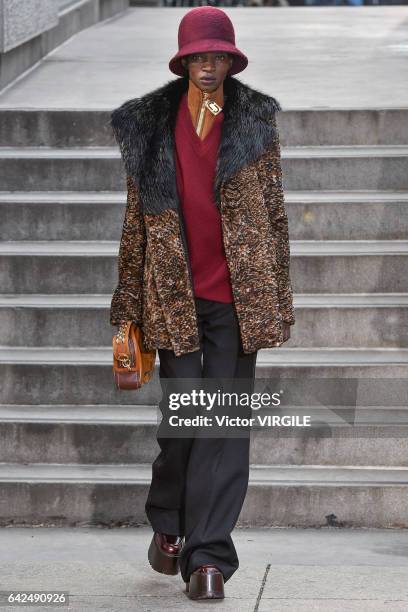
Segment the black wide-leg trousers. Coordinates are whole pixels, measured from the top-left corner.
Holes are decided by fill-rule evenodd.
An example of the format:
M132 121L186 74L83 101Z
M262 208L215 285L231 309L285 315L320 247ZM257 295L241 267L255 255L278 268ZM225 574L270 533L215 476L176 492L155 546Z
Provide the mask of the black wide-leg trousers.
M248 489L250 434L238 438L228 434L221 437L160 437L160 427L156 438L161 450L152 465L152 480L145 506L146 513L154 531L174 535L185 535L185 542L180 559L180 569L183 580L188 581L191 573L200 565L213 564L220 568L226 582L240 565L231 535L240 513ZM200 338L200 350L176 356L172 350L159 349L160 368L159 373L161 382L168 378L206 378L247 379L250 388L245 388L245 392L252 393L255 374L257 351L249 354L243 353L239 325L234 305L195 297ZM163 415L169 414L167 389L159 405Z

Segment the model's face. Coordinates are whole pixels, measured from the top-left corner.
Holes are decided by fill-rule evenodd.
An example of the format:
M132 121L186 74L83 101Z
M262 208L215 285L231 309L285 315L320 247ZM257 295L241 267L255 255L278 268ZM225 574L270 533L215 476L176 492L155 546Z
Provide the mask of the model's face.
M221 51L217 52L196 53L181 58L181 62L188 72L190 78L194 83L198 87L203 91L207 92L211 92L216 90L225 78L233 63L233 59L230 54Z

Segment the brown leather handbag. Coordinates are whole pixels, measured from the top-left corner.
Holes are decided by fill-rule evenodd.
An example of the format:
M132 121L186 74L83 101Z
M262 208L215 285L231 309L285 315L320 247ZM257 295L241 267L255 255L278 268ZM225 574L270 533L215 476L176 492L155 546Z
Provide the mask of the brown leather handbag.
M139 389L143 384L148 382L153 377L156 355L156 349L146 352L143 341L143 336L141 328L132 321L122 323L119 327L118 331L113 337L113 366L114 380L117 388L121 390L128 390Z

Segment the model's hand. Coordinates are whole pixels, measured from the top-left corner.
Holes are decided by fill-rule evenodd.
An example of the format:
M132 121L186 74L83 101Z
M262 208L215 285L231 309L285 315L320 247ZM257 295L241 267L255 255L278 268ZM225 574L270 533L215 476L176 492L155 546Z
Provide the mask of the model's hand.
M284 322L283 322L282 326L283 332L283 342L286 342L290 337L290 327L291 327L288 323Z

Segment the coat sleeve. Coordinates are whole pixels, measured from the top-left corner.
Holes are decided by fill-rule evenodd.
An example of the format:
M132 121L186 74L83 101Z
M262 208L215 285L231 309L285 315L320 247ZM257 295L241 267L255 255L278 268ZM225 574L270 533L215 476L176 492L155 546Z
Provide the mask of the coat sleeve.
M138 190L132 178L127 175L127 202L119 250L118 264L119 280L111 300L110 319L111 325L118 325L122 321L132 320L137 324L141 324L142 312L142 295L144 260L146 243L146 235L143 216L139 206Z
M276 123L276 118L273 114L271 121L277 135L272 143L261 157L257 166L259 179L262 187L264 199L268 210L273 239L275 240L277 257L278 271L279 311L283 321L291 325L295 323L295 318L293 302L293 291L290 278L290 251L288 227L288 220L285 205L282 178L280 143Z

